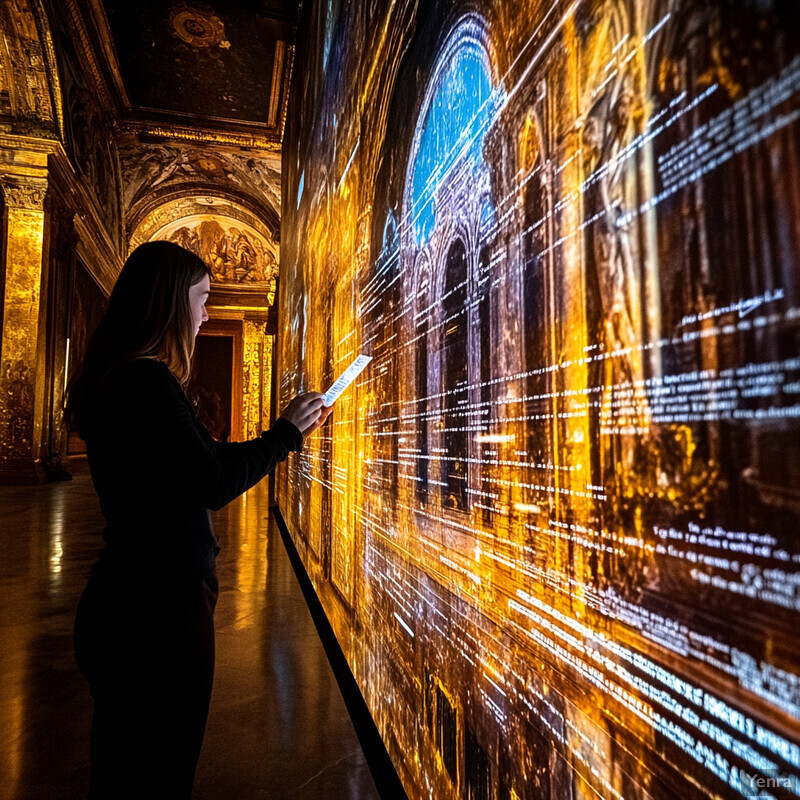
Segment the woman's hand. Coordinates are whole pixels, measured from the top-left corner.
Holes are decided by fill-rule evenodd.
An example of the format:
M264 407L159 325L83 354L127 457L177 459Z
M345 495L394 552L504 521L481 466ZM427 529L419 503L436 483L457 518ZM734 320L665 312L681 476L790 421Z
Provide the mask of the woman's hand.
M304 438L319 427L325 422L332 411L332 407L328 408L324 406L322 393L310 392L295 397L286 407L279 416L293 423L300 431Z

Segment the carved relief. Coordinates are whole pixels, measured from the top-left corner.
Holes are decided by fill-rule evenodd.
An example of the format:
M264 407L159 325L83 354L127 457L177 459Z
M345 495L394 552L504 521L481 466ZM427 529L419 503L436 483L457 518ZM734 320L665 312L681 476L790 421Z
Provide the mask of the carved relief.
M13 183L5 183L1 185L3 195L6 205L12 208L16 208L34 210L42 210L47 187L45 182L31 182L21 183L15 182Z
M33 437L34 371L30 369L22 358L15 361L7 361L3 363L0 379L0 424L2 449L0 453L1 458L19 458L30 457Z

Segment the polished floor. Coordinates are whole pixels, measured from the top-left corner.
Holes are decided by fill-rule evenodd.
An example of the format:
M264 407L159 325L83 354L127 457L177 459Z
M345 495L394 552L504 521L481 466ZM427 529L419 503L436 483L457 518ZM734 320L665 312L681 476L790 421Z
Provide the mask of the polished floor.
M209 722L195 784L195 800L372 800L378 797L352 724L276 527L269 518L265 485L261 484L213 516L222 548L219 562L220 596L216 614L217 666ZM37 487L0 487L0 800L76 800L85 796L88 780L88 744L92 698L73 661L71 634L75 607L98 549L102 519L84 461L71 462L74 480Z

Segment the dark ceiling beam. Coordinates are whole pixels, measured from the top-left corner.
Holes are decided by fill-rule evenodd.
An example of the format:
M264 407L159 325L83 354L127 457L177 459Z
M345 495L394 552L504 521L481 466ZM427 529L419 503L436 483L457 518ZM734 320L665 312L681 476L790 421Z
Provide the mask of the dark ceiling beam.
M297 25L301 3L297 2L283 2L279 0L263 0L257 15L263 20L265 31L277 40L291 42L295 40Z

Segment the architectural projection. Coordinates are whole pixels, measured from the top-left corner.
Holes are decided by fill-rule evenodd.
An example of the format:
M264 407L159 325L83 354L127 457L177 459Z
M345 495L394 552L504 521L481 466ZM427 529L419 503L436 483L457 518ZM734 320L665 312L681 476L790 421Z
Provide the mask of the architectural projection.
M360 352L374 359L338 402L331 421L278 476L278 498L283 514L410 798L699 798L800 796L800 287L800 12L793 3L763 2L401 2L312 3L305 14L285 140L281 285L280 402L303 390L324 390Z

